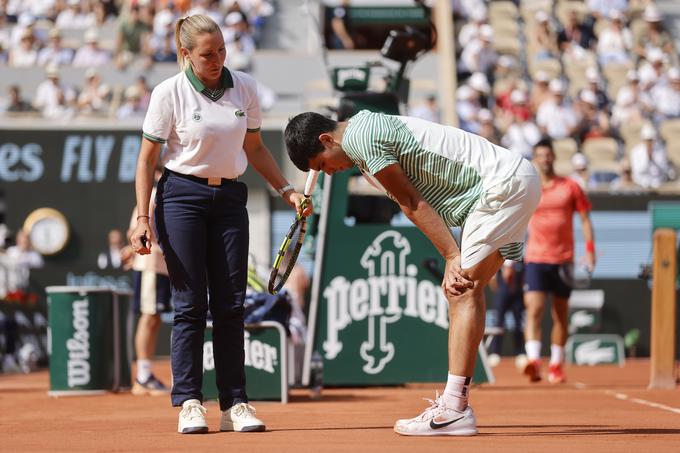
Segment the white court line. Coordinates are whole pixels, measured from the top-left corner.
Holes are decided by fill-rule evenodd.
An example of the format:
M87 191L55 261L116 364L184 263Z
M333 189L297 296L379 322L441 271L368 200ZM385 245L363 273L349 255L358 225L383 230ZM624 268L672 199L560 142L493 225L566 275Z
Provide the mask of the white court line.
M658 403L653 402L638 398L632 398L627 395L622 393L609 390L605 390L604 393L613 397L619 400L625 401L629 401L633 403L639 404L662 410L668 411L676 414L680 414L680 408L677 408ZM580 390L588 388L587 384L579 382L574 383L574 387Z
M632 398L625 394L609 390L605 390L605 394L615 397L617 399L622 400L655 408L668 411L673 413L680 414L680 409L669 406L662 404L653 402L638 398Z

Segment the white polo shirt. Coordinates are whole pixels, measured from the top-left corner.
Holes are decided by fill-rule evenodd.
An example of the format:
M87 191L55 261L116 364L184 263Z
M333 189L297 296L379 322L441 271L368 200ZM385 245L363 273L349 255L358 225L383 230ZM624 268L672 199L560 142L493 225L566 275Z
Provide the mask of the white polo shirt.
M223 69L221 90L206 89L190 68L158 84L152 93L149 106L143 125L143 136L149 140L167 144L166 162L165 167L175 172L204 178L217 177L233 179L243 174L247 166L247 159L243 146L246 132L257 132L262 124L255 79L245 73Z

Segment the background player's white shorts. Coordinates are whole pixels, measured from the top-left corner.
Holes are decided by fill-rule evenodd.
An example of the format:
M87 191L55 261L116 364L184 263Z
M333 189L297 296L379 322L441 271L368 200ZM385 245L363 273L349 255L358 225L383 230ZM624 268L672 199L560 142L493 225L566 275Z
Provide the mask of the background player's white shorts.
M532 163L524 158L514 175L503 182L489 188L484 192L466 219L461 236L461 268L469 269L497 250L504 246L508 248L521 249L526 238L526 230L531 217L537 207L541 197L541 186L540 179Z

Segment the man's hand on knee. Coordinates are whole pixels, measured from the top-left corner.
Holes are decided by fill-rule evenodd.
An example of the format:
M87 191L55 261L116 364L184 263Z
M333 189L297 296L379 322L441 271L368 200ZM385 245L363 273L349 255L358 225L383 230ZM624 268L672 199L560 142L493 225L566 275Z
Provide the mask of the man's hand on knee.
M474 288L474 282L466 271L461 268L461 258L459 254L453 258L447 260L444 278L442 286L447 296L459 296L465 293L469 289Z

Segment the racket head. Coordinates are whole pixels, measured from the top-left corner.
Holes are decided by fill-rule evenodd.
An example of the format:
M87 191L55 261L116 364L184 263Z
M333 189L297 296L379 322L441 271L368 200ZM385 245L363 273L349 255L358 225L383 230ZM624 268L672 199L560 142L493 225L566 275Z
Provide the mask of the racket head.
M306 231L306 218L297 216L281 244L273 263L268 286L269 293L273 295L277 294L285 284L296 262L303 244Z
M585 289L591 286L592 273L587 266L581 266L575 267L573 263L559 265L558 274L561 280L571 289Z

